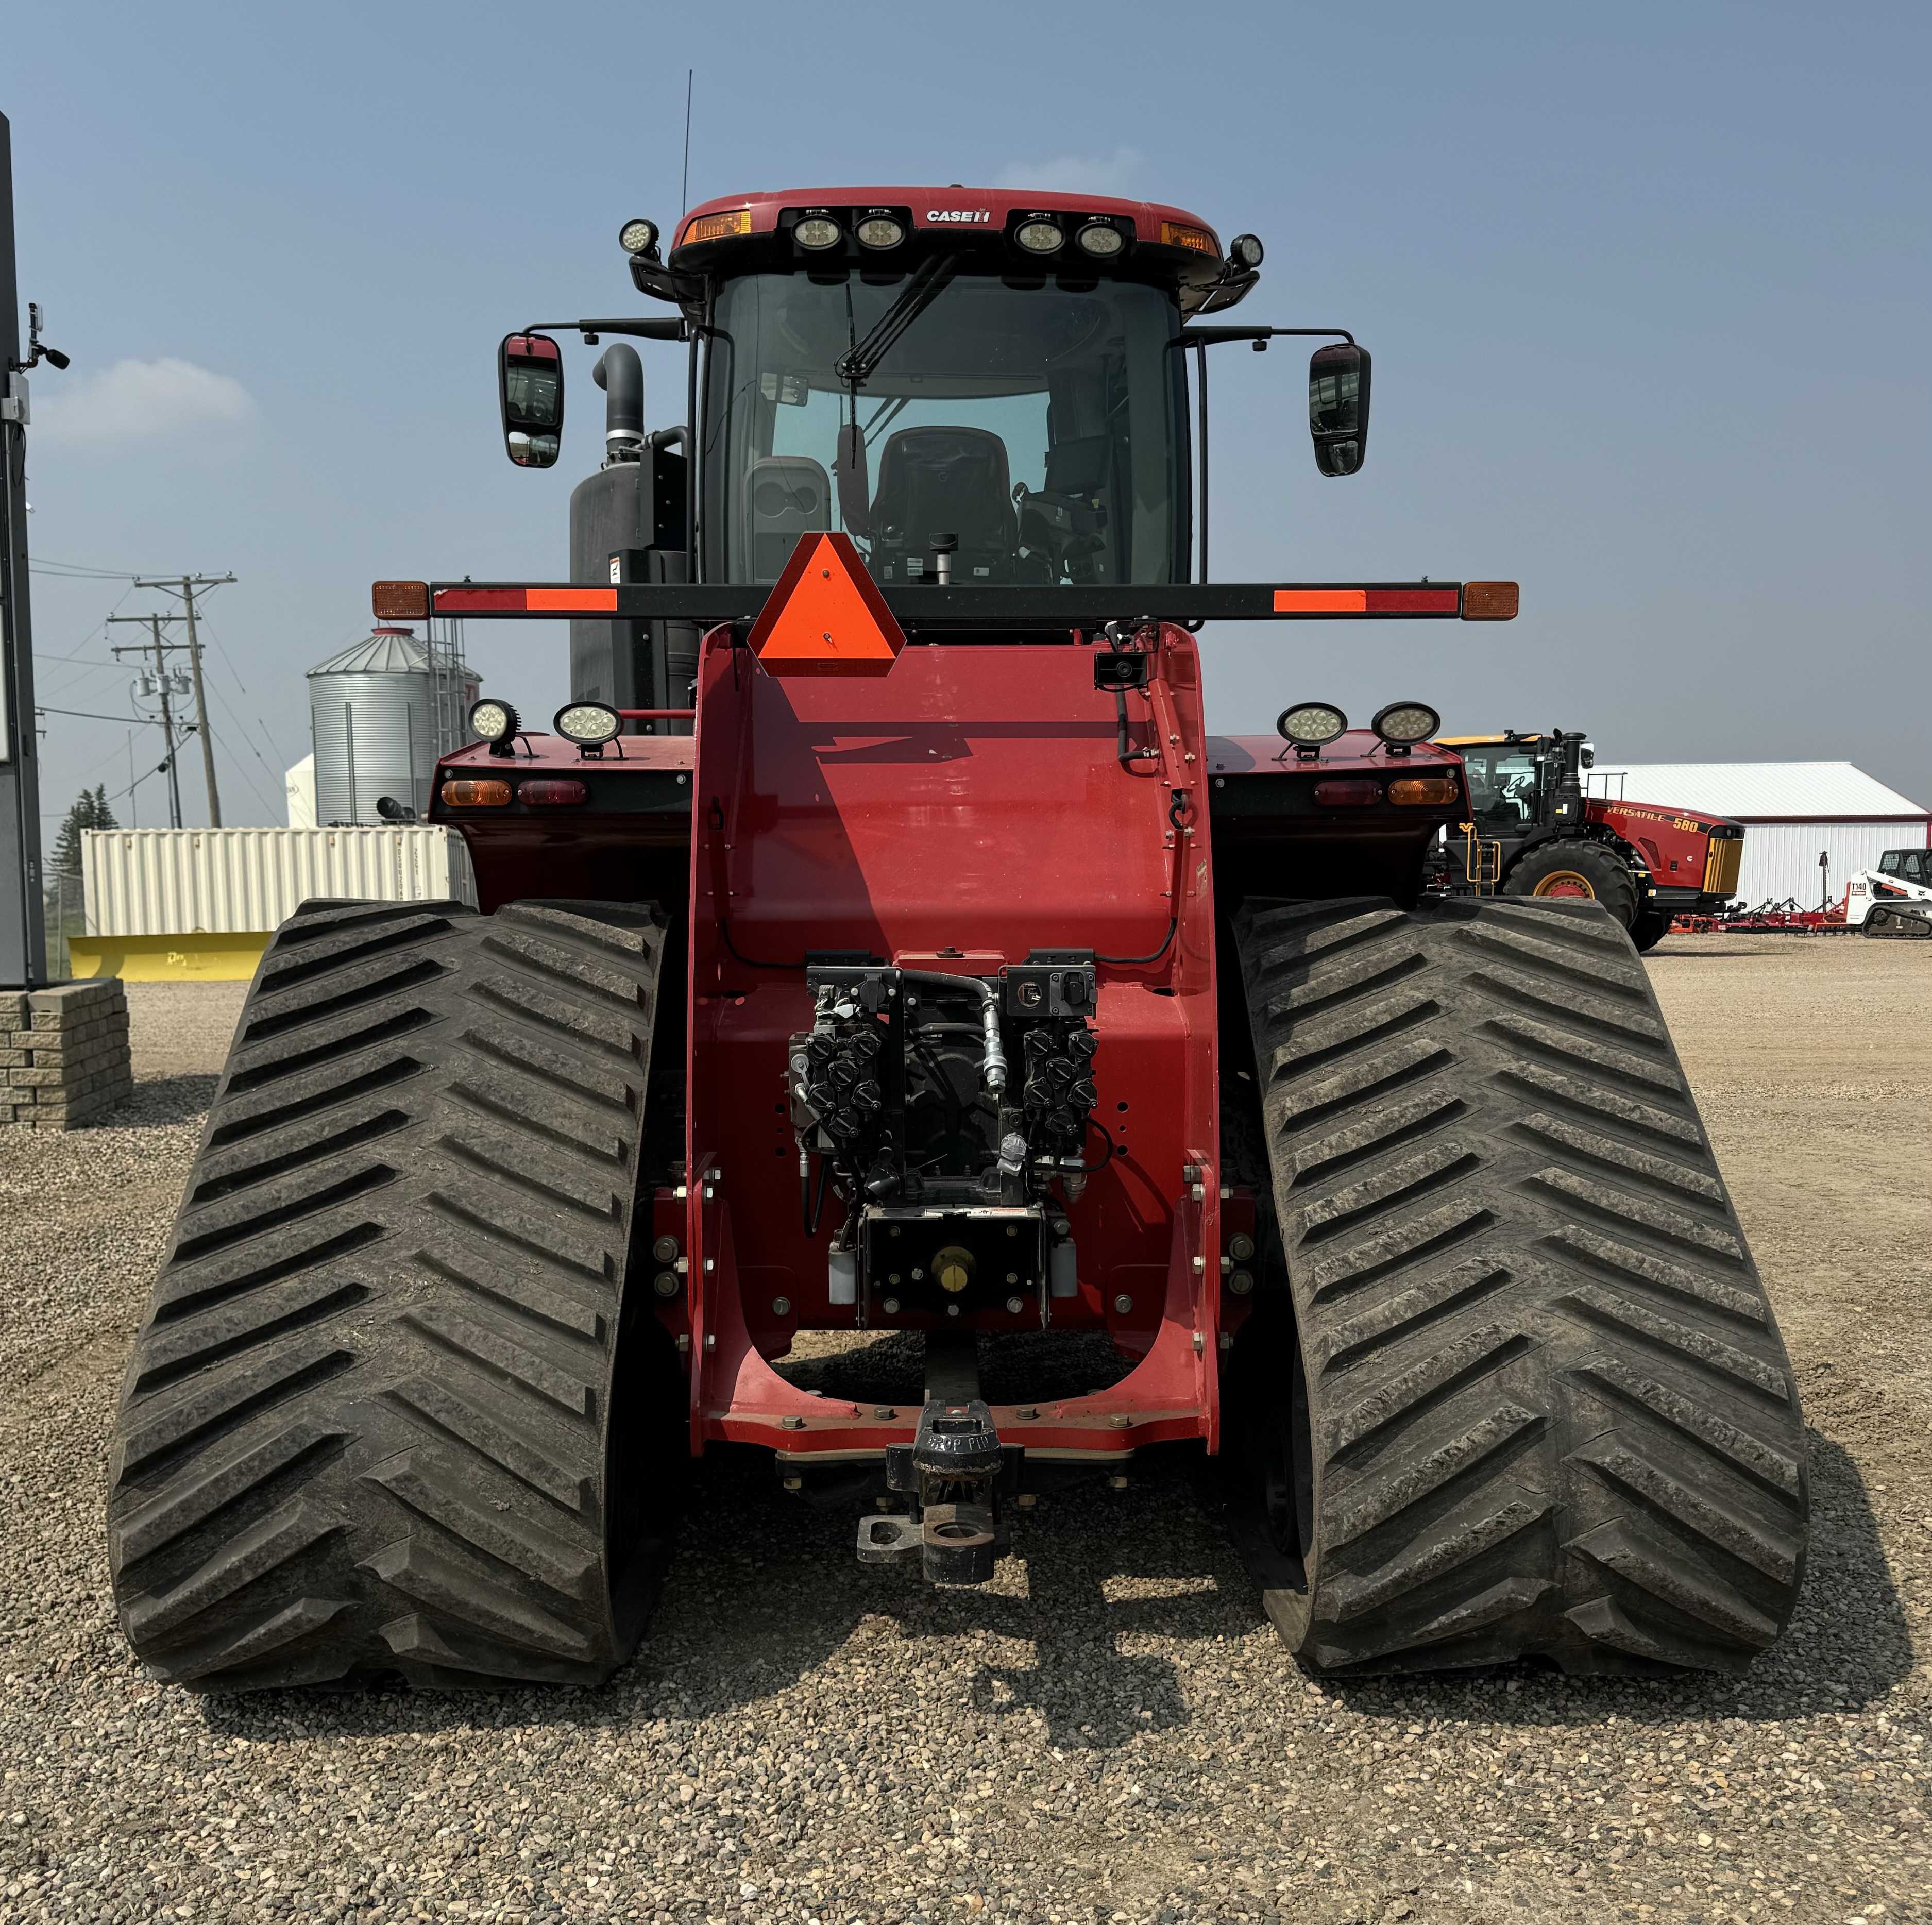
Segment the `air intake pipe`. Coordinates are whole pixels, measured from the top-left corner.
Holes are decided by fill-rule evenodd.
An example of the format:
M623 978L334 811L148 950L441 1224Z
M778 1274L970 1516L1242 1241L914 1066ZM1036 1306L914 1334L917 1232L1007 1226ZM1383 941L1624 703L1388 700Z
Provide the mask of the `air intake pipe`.
M640 359L635 350L626 344L617 343L607 349L593 367L592 379L607 394L606 465L638 459L644 443L644 378Z

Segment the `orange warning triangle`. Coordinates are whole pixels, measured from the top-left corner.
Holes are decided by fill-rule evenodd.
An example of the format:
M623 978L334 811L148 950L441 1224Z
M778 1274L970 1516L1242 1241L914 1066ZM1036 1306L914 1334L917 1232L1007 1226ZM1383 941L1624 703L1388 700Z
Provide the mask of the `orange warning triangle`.
M883 675L890 670L905 639L850 538L843 533L804 533L749 633L748 644L768 673L775 675Z

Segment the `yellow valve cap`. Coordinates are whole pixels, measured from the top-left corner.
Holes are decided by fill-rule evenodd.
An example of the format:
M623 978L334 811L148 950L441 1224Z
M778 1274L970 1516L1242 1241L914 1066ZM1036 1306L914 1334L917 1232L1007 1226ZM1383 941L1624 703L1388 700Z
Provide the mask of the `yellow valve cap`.
M970 1282L974 1264L970 1252L957 1246L949 1246L938 1253L932 1265L943 1290L950 1294L963 1293Z

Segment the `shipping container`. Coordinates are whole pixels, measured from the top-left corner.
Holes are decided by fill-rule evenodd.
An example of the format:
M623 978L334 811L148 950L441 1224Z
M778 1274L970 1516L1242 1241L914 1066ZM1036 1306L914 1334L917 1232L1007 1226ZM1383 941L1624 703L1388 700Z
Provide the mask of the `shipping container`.
M83 832L82 854L86 929L90 936L108 938L271 932L312 897L476 900L474 879L460 837L440 826L413 825L376 827L259 828L118 830Z

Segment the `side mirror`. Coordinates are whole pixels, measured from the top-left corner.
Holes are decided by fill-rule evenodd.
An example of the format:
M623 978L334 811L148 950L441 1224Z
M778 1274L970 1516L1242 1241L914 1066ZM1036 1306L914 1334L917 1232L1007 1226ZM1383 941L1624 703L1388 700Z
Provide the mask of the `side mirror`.
M561 431L564 417L564 376L560 348L554 339L539 335L512 335L500 344L499 357L500 397L506 452L512 461L520 467L545 468L555 464L560 458Z
M1370 400L1371 356L1366 350L1352 344L1326 345L1314 352L1310 363L1310 427L1318 471L1324 476L1346 476L1359 471L1364 461Z

